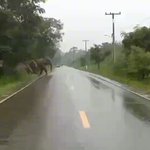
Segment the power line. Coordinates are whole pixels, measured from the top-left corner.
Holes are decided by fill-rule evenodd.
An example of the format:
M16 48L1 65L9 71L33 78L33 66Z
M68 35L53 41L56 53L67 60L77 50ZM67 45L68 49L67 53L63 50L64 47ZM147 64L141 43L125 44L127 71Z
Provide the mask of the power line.
M115 20L114 22L115 15L121 15L121 12L117 13L111 13L113 12L107 13L105 11L105 15L111 15L112 17L112 37L113 51L113 60L115 63Z

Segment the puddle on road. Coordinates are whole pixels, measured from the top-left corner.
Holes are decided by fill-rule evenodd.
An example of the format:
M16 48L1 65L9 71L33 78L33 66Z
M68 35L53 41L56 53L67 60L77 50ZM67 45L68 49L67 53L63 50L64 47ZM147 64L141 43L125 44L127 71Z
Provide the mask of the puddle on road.
M8 140L6 139L2 140L1 138L0 143L0 145L7 145L8 144Z
M98 89L106 89L107 88L108 90L108 87L96 79L95 79L92 77L88 77L88 78L94 87Z
M136 96L135 98L124 96L124 99L123 104L126 110L139 119L145 122L150 123L150 102L148 101L143 100L139 99L141 100L136 99Z
M146 101L135 95L131 94L124 92L126 93L122 92L124 93L120 95L122 95L124 100L123 101L123 105L126 110L137 118L147 123L150 123L150 101ZM108 87L99 81L91 77L88 77L88 78L93 86L97 89L107 89L110 87ZM114 90L112 90L112 97L113 101L115 99L114 96Z

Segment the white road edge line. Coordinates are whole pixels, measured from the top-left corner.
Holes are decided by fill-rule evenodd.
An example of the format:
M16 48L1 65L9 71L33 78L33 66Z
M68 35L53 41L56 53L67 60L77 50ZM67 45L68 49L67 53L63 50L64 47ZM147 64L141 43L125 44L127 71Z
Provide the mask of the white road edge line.
M89 76L94 79L101 80L102 80L109 83L122 89L132 93L133 94L134 94L140 97L146 99L144 100L149 100L150 102L150 98L144 96L138 93L133 91L121 86L121 85L116 84L110 81L108 81L109 79L108 77L108 80L104 79L105 78L107 77L103 77L103 76L92 73L79 70L82 72L85 74L85 73ZM102 79L97 79L96 76L100 78ZM95 76L95 78L91 76L91 75ZM115 82L115 81L114 80L114 82Z
M15 92L9 96L1 100L0 99L0 104L1 104L6 101L10 99L11 98L25 89L38 80L44 76L44 75L41 76L32 81L28 84Z

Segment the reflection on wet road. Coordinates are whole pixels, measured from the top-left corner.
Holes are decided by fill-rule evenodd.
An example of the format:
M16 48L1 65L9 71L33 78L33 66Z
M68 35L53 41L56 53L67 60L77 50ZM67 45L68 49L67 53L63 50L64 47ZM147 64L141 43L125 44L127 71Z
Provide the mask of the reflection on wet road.
M125 91L87 73L84 73L74 69L66 67L62 67L55 70L52 76L43 77L43 78L36 82L31 86L9 100L0 105L0 150L149 150L150 148L150 102L130 93Z
M149 101L148 103L146 103L140 100L131 99L131 97L128 97L124 96L124 99L126 100L123 101L124 105L125 108L136 117L140 119L141 120L142 120L146 123L150 123L150 105Z

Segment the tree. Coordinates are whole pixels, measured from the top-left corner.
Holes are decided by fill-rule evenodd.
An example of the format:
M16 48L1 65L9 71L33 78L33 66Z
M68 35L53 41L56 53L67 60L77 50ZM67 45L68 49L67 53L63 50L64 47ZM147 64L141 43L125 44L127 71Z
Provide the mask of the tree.
M132 49L131 47L134 46L142 48L145 52L146 52L150 51L150 28L146 27L136 27L134 31L133 32L125 33L126 32L122 33L122 35L124 38L122 42L125 48L127 56L128 55L129 55Z
M49 56L53 57L59 46L59 42L60 40L61 42L63 33L61 33L62 28L63 30L63 25L60 21L53 18L41 18L41 24L39 26L39 32L36 34L35 39L37 39L34 44L33 47L34 51L33 52L34 57L44 57L48 55Z
M81 67L85 66L86 64L86 57L84 56L83 55L80 59L80 63Z
M62 61L63 53L60 49L57 49L54 57L53 58L53 64L56 65L61 65Z
M133 46L131 47L132 51L128 59L128 71L129 73L133 72L131 73L136 73L138 77L138 78L143 79L147 77L148 77L148 76L150 72L150 52L144 52L144 50L143 49L138 47Z
M125 58L127 61L127 74L133 75L138 78L143 79L149 76L150 70L150 28L146 27L142 27L136 26L134 29L134 31L127 33L122 33L123 38L124 38L122 42L124 46L124 51L126 58Z
M85 57L86 60L86 56L87 52L83 50L80 49L80 50L76 47L72 47L69 52L66 52L62 57L62 64L70 66L73 66L80 67L81 63L81 58L84 57Z
M100 68L100 64L103 60L104 62L104 60L110 53L110 52L105 46L107 45L104 44L100 45L96 45L95 43L94 47L91 47L90 50L90 56L92 60L94 60L97 65L98 69Z
M0 28L0 59L4 60L5 67L9 67L14 68L19 62L30 59L35 58L50 56L52 57L56 51L60 41L62 40L62 35L61 31L63 27L62 23L60 21L53 18L43 18L40 14L44 13L45 11L44 9L40 7L39 2L43 2L46 0L0 0L0 23L1 21Z

